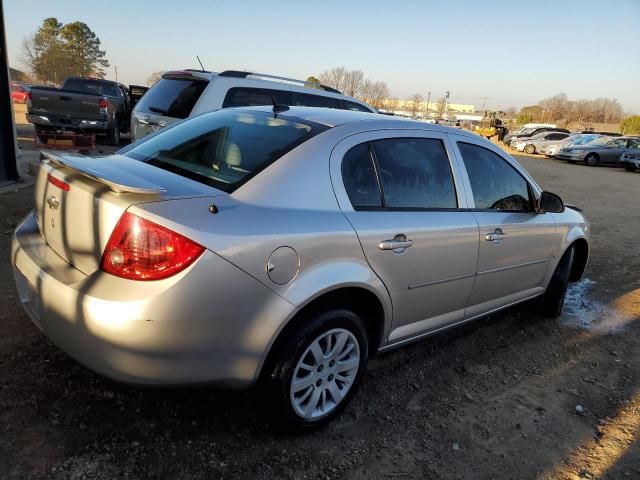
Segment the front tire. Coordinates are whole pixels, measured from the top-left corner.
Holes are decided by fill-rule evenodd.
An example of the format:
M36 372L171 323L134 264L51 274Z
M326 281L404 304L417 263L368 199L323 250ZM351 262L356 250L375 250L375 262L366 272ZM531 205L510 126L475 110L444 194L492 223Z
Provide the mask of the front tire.
M524 152L527 154L534 154L536 149L535 150L535 146L531 144L529 144L524 147Z
M269 404L270 413L287 427L301 430L317 428L331 421L345 408L357 390L365 372L368 355L368 342L363 320L353 311L339 307L313 314L285 339L282 344L276 346L276 356L266 368L263 380L264 393Z
M555 270L545 293L540 299L540 307L543 314L548 317L555 318L561 314L565 299L569 281L570 274L575 254L575 249L572 245L564 254Z

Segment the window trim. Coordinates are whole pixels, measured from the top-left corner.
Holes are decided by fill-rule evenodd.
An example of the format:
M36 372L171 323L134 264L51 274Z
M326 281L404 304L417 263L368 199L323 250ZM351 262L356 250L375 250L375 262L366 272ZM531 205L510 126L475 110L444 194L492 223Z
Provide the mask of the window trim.
M422 137L404 136L394 136L369 140L351 145L345 152L340 161L340 169L342 184L345 185L342 173L342 163L346 154L354 148L364 143L367 144L370 159L373 163L379 193L382 205L380 206L354 206L346 188L347 198L354 211L363 211L410 212L451 212L468 211L469 209L460 207L458 192L455 179L455 175L450 156L443 138L426 136ZM452 183L456 207L403 207L387 206L384 194L384 189L377 157L373 146L373 142L386 140L434 140L439 141L446 156Z
M466 180L470 195L473 202L474 208L469 208L466 210L473 212L502 213L537 214L536 207L536 203L537 195L532 183L523 173L506 158L495 151L480 144L469 141L458 136L455 140L456 148L459 154L461 167L466 175ZM459 147L461 143L484 149L494 154L504 162L518 175L526 182L529 198L529 202L530 211L512 210L502 210L487 208L475 208L475 197L462 152Z
M271 96L274 93L265 93L275 91L289 96L289 101L285 104L290 107L293 100L293 92L288 89L283 89L268 87L268 88L248 86L231 86L226 92L220 108L226 109L227 108L249 108L252 106L240 105L226 105L227 100L231 100L231 95L235 96L236 91L240 90L249 92L250 93L260 93ZM261 105L251 105L254 106L260 106L271 105L269 104L265 104Z

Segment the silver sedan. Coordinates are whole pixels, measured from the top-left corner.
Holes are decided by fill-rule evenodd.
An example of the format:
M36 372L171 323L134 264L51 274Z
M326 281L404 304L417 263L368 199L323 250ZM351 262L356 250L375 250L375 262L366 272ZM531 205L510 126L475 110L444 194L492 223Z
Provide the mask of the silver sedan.
M538 296L542 312L553 317L561 311L568 282L580 279L588 260L590 227L581 212L540 187L514 159L477 135L450 128L373 114L323 109L276 106L216 111L179 123L107 157L94 157L46 152L36 181L35 208L15 230L12 247L15 278L21 301L34 323L60 348L95 372L121 381L142 384L177 384L211 382L239 388L257 384L281 421L300 428L316 427L331 420L345 407L361 381L368 357Z

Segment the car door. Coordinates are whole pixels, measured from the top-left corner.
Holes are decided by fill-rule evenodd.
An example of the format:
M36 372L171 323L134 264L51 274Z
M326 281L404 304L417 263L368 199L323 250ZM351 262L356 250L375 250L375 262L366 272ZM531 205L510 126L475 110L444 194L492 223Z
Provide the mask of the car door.
M628 139L620 138L607 143L598 153L600 157L599 164L618 164L620 156L623 154L626 149L627 145Z
M461 178L453 161L448 140L444 134L419 130L396 131L384 130L350 136L335 147L331 157L332 182L341 208L358 235L367 261L388 289L393 305L393 325L388 341L395 343L461 320L473 285L478 253L478 226L473 214L465 210L467 205Z
M473 138L455 136L455 150L465 168L462 172L467 190L467 195L480 229L479 254L476 279L466 311L467 318L477 316L543 292L545 288L544 282L552 262L556 233L555 221L552 214L538 214L535 210L535 199L540 193L538 188L519 165L496 148L485 143L479 145Z

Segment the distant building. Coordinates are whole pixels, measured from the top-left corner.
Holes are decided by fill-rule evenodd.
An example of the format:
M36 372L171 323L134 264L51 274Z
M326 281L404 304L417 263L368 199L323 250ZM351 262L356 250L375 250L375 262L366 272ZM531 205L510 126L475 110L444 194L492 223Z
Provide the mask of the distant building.
M24 82L28 80L28 75L21 71L10 67L10 79L11 81L20 82Z
M411 116L415 110L415 116L424 117L434 117L438 116L438 102L430 101L428 105L426 101L419 102L414 108L414 102L410 100L398 100L393 105L393 112L399 115L404 115ZM450 116L457 113L462 113L471 114L475 112L475 105L471 104L447 103L447 112ZM391 101L386 101L382 103L389 106L392 102Z

